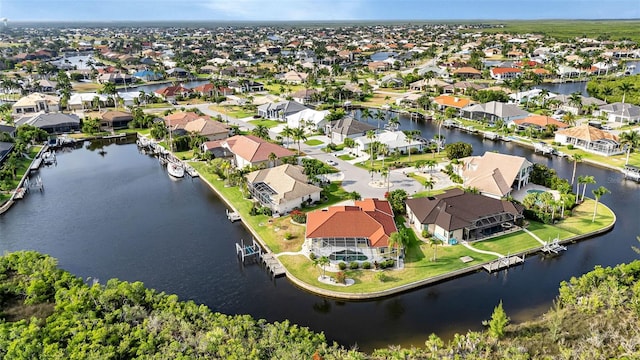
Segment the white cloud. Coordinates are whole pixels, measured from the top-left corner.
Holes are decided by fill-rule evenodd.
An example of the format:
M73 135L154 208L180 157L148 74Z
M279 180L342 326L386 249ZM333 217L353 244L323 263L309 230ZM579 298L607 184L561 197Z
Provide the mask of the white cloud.
M289 20L293 21L300 20L350 20L363 18L366 2L365 0L252 0L210 0L204 3L206 6L214 11L213 18L218 19L241 20L277 20L284 21Z

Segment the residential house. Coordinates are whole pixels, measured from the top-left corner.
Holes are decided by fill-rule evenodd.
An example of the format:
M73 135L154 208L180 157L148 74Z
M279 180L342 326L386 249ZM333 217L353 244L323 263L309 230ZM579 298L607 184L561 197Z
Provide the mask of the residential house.
M189 76L190 75L189 71L182 68L176 67L166 71L167 75L171 77L184 78Z
M301 84L305 82L308 76L308 74L303 72L293 71L289 71L289 72L279 75L278 78L288 83L295 84Z
M630 123L636 123L640 121L640 106L635 105L627 103L617 102L616 103L601 105L598 112L600 116L606 116L609 122Z
M222 141L222 146L226 148L234 154L234 158L235 166L240 169L250 166L254 167L263 164L268 164L269 160L269 156L271 153L275 154L278 161L284 157L294 156L295 152L252 135L237 135Z
M494 125L496 121L501 120L506 124L518 119L526 118L530 113L521 109L517 105L492 101L487 103L471 105L460 110L460 117L472 120L487 122Z
M332 121L328 124L326 126L325 134L330 137L332 142L341 143L347 138L355 138L366 135L369 130L376 130L376 127L364 122L359 121L351 116L346 116L341 119Z
M518 68L509 68L495 67L490 70L490 76L494 79L503 81L506 80L511 80L520 77L522 74L522 70Z
M523 206L504 200L496 199L477 194L468 193L461 189L455 188L435 196L409 199L406 200L407 217L414 228L419 232L426 231L447 244L455 244L461 241L475 241L518 229L523 220Z
M211 83L207 83L200 85L190 89L201 96L206 96L210 97L215 95L220 96L226 96L234 94L235 90L229 87L225 87L221 86L217 87Z
M367 64L368 69L372 72L375 73L383 72L388 70L391 68L391 64L387 62L381 61L372 61Z
M482 78L482 72L472 67L462 67L452 71L451 74L462 79L478 79Z
M133 78L130 74L114 73L104 73L97 76L97 81L102 84L106 83L121 84L129 84L133 82Z
M275 119L285 121L287 117L301 111L308 109L309 108L302 104L295 101L281 101L283 102L272 103L268 103L258 106L258 115L264 118L269 119Z
M406 93L395 99L395 101L396 105L401 106L417 107L418 105L418 101L421 97L426 95L416 93Z
M100 115L100 126L101 130L106 131L117 129L127 128L129 123L134 119L131 113L124 112L120 111L107 111Z
M5 133L9 134L10 137L15 137L16 133L16 127L8 125L2 124L0 124L0 134Z
M296 208L300 208L302 204L309 205L320 200L321 188L310 183L301 166L286 164L275 167L254 171L246 175L247 186L252 198L257 200L263 206L270 208L274 214L284 215Z
M459 93L466 94L469 89L480 90L484 89L486 87L483 85L474 83L466 81L461 81L443 86L443 92L446 93L455 94Z
M134 77L141 80L146 81L155 81L163 79L163 77L162 73L156 72L149 70L141 70L133 74Z
M481 156L472 156L460 159L461 165L457 169L458 174L462 177L464 186L468 188L473 188L478 189L480 193L486 196L500 199L510 194L513 189L518 190L528 184L533 165L530 161L523 157L491 152L486 152Z
M456 96L445 95L441 95L434 98L433 101L437 106L439 111L443 111L447 108L451 107L459 111L463 108L468 106L473 102L467 98L463 98Z
M92 93L76 93L72 94L67 103L67 108L70 110L80 110L107 107L108 97L107 95L99 94L94 92Z
M357 137L354 140L358 154L367 153L370 143L376 141L386 145L389 151L392 152L397 151L402 154L408 153L409 149L417 150L421 150L424 144L418 139L409 140L403 131L390 131L386 130L376 134L374 138L370 139L365 135Z
M555 133L555 141L563 145L571 145L589 152L607 156L619 154L625 152L621 146L618 136L606 131L601 130L586 124L569 128L560 130Z
M558 107L560 110L571 113L575 115L581 115L586 114L588 110L594 106L600 107L606 105L606 102L596 98L592 97L587 97L580 95L580 104L574 103L571 99L570 95L563 94L559 94L550 98L550 100L554 100L560 103Z
M295 101L302 104L307 104L312 102L314 97L318 95L319 91L315 89L301 89L291 94L291 98Z
M552 126L558 129L563 129L569 127L569 125L565 123L548 116L540 115L531 115L523 119L514 120L512 123L520 130L524 130L528 128L532 128L536 130L545 130L548 126Z
M175 101L177 97L188 97L193 91L192 89L186 88L181 85L174 85L162 88L155 91L155 94L167 101Z
M54 113L39 113L29 117L26 116L21 118L16 121L16 125L20 126L26 124L34 126L44 130L49 133L52 134L66 133L80 130L80 120L78 116L74 114Z
M235 91L237 93L244 93L259 92L264 91L264 84L250 80L241 80L239 81L233 81L228 84L228 87Z
M386 200L373 199L369 198L361 201L355 201L353 205L332 206L326 209L312 211L307 214L307 223L305 237L305 246L318 257L326 256L334 263L355 261L360 262L381 262L387 257L394 257L394 249L389 249L389 238L391 234L397 231L391 206Z
M10 142L6 142L0 141L0 167L4 162L4 160L8 157L15 145L14 143Z
M216 140L214 141L208 141L203 143L200 147L203 152L210 152L213 158L225 158L232 162L234 155L229 149L223 146L223 140Z
M331 112L328 110L321 110L321 111L310 109L306 109L301 111L297 112L286 117L287 126L291 128L295 128L299 127L310 126L315 130L325 129L326 124L325 117Z
M12 105L12 112L15 114L30 114L40 112L55 112L59 111L60 100L58 96L50 95L39 93L33 93L19 99L17 102Z
M42 79L38 81L38 91L42 92L43 93L55 93L57 85L57 83L53 81L46 79Z
M424 91L428 89L444 88L450 84L446 82L438 79L433 78L428 80L424 79L413 82L409 84L409 89L415 91Z
M205 138L210 141L220 140L228 138L230 134L229 128L226 124L203 117L190 121L181 127L188 133L195 133Z

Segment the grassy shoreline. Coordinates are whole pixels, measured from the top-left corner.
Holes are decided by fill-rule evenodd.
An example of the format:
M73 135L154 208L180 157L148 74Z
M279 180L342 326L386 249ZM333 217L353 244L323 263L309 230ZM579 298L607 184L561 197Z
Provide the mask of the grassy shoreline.
M346 287L323 283L318 280L323 270L314 266L305 254L282 254L279 259L286 269L288 278L296 285L310 292L335 298L348 299L367 299L386 296L437 282L448 280L481 269L483 265L499 258L497 256L479 253L460 245L435 247L421 240L411 231L411 237L406 253L403 269L378 271L358 269L344 271L347 277L354 280L356 284ZM235 210L239 212L245 225L263 245L276 255L286 252L297 252L301 250L304 239L304 226L292 224L289 216L274 219L264 215L250 216L251 203L234 187L225 187L224 181L208 170L206 163L194 162L191 164L205 181ZM546 225L534 222L530 223L529 230L545 241L558 237L561 242L573 241L606 231L615 224L615 214L603 204L598 204L596 222L591 222L595 201L588 199L573 210L574 216L566 219L555 225ZM535 253L541 250L542 245L528 234L521 231L472 244L478 249L498 252L504 255L515 255ZM470 256L474 260L465 264L459 259L464 256ZM291 236L288 241L285 237L285 233ZM330 206L333 201L320 206ZM335 194L336 201L340 198L339 194ZM437 258L433 262L434 252Z

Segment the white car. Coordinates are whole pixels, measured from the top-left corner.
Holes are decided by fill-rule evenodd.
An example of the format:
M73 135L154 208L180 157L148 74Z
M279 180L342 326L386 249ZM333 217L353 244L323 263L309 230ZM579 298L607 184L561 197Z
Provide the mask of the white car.
M336 166L339 164L336 161L329 159L325 162L329 165L332 166Z

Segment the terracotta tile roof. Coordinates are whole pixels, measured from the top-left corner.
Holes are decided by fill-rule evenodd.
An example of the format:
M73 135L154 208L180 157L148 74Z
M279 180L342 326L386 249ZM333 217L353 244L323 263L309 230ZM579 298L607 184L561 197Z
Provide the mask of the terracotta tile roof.
M201 135L206 136L229 133L229 128L227 125L220 122L211 120L201 117L189 122L184 125L184 130L191 132L195 132Z
M435 102L442 106L452 107L460 109L470 105L471 101L469 99L457 97L446 95L441 95L435 98L434 99L434 103Z
M306 238L348 237L352 238L357 237L368 238L371 247L387 247L390 234L397 231L391 207L387 201L376 199L363 199L365 200L355 202L353 206L334 206L324 210L318 210L308 213L307 220Z
M491 71L494 74L516 73L521 73L522 71L521 69L515 68L492 68Z
M544 128L548 125L555 125L559 129L567 128L569 125L563 122L557 120L551 117L542 115L533 115L523 119L514 120L513 122L518 125L532 124Z
M196 119L200 118L200 115L194 112L179 112L171 114L164 117L165 123L168 127L169 125L174 129L179 127L182 128L188 123Z
M176 85L178 86L170 86L160 89L159 89L154 92L162 96L174 96L177 94L191 93L193 91L180 85Z
M540 75L547 75L551 74L551 72L545 69L541 68L536 68L531 71L534 73Z
M258 137L251 135L236 135L226 140L225 142L231 151L238 156L252 163L267 161L270 153L274 153L279 158L296 155L295 153L285 148L267 141Z
M619 142L619 138L615 135L606 131L601 130L591 126L586 124L558 131L555 133L579 139L585 140L590 142L604 139Z

